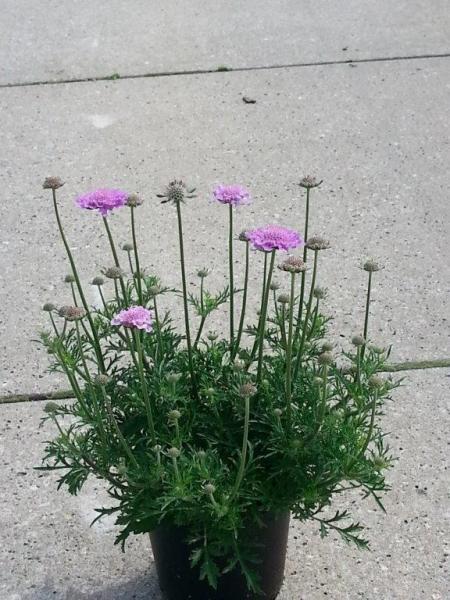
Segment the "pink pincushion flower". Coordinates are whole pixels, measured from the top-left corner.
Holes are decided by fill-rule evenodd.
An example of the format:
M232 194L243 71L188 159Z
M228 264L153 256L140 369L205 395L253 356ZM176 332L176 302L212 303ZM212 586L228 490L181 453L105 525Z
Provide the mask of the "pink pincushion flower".
M111 321L111 325L121 326L143 330L150 333L152 330L154 312L141 306L133 306L119 312Z
M278 250L287 251L298 247L304 245L304 241L296 231L276 225L267 226L248 231L247 232L247 237L255 249L267 252Z
M80 196L76 198L76 204L81 208L92 210L98 210L100 214L104 217L111 211L126 204L128 197L127 193L118 189L99 189Z
M236 206L248 204L251 202L250 194L247 189L239 185L218 185L213 191L213 195L215 200L223 204L235 205Z

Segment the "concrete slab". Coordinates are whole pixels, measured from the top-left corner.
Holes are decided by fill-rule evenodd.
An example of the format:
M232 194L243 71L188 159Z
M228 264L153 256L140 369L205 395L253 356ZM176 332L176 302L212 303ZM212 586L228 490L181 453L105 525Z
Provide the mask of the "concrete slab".
M387 265L375 280L372 338L376 343L394 343L393 359L442 357L450 354L449 305L450 261L448 247L449 224L448 179L450 108L448 102L450 74L448 59L435 60L294 69L36 87L3 89L0 94L4 134L0 149L2 202L0 209L0 291L2 310L0 317L1 392L40 391L60 384L54 376L43 375L48 359L30 340L46 322L40 306L50 300L62 305L71 299L62 279L68 268L56 229L48 193L41 190L41 182L47 174L59 174L68 182L61 192L61 209L70 242L86 282L111 262L98 217L73 206L74 194L107 184L141 192L147 201L139 210L142 262L170 284L179 285L173 211L153 197L171 178L181 176L198 186L199 196L184 208L190 281L196 285L195 270L206 265L214 268L209 280L213 289L225 280L226 216L221 207L208 202L211 187L218 182L242 182L250 187L256 200L239 214L239 227L275 222L302 228L304 203L296 183L304 173L314 173L326 180L314 197L311 232L324 233L334 244L321 261L319 281L331 290L327 306L336 315L334 340L343 332L348 338L362 328L365 275L358 267L362 258L375 255ZM128 212L112 216L111 223L119 242L129 241ZM257 299L257 256L251 282ZM256 98L256 105L243 104L243 94ZM242 267L241 257L237 254L237 273ZM221 327L220 314L213 326Z
M296 524L291 527L285 584L279 600L319 600L325 598L336 600L445 600L448 596L448 552L449 526L446 511L449 466L445 435L449 425L448 373L436 370L409 375L407 384L396 392L395 401L387 406L385 418L393 453L400 459L389 476L393 489L386 497L387 515L383 515L370 501L365 501L355 513L368 526L372 549L371 553L356 550L331 537L321 541L315 526ZM103 504L104 498L101 484L93 482L77 498L55 490L55 474L42 474L32 469L40 462L44 441L55 433L50 425L39 428L42 404L2 406L0 460L2 474L0 528L2 532L0 594L1 600L131 600L160 600L148 539L144 536L133 538L124 555L113 543L116 527L108 520L89 528L89 524L95 515L93 508Z
M217 2L167 0L163 2L143 0L98 0L91 2L80 0L68 0L57 2L53 0L3 0L0 24L0 82L5 84L34 81L108 76L117 73L121 75L197 69L215 69L220 65L235 67L248 67L277 64L430 54L449 52L450 13L447 0L433 0L432 6L426 0L378 0L374 2L323 0L274 0L261 3L256 0Z

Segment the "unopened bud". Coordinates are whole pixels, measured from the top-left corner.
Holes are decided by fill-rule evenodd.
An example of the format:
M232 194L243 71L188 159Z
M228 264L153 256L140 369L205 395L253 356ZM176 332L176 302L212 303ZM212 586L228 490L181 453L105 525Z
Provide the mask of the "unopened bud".
M102 271L105 276L106 277L110 279L118 279L122 278L125 274L121 268L116 266L111 266L113 267L106 268L102 270Z
M128 252L129 252L133 251L134 245L130 243L124 243L122 246L122 250Z
M322 352L328 352L332 351L334 346L333 345L331 342L324 342L322 345Z
M243 398L249 398L255 395L257 391L257 389L255 385L251 383L244 383L239 389L239 395Z
M180 455L180 451L179 449L175 447L171 447L168 451L168 454L171 458L175 459L179 457Z
M290 300L289 295L285 294L280 294L277 299L279 303L285 305L289 304Z
M322 352L318 357L318 363L321 365L329 365L333 364L334 360L333 356L331 352Z
M209 269L205 268L203 268L197 271L197 276L201 279L203 279L207 277L210 272Z
M363 269L368 272L374 272L378 271L382 268L380 264L375 260L373 259L368 259L363 265Z
M218 334L215 332L210 331L207 335L208 340L210 341L214 341L218 338Z
M209 483L204 485L204 490L206 494L211 495L216 491L216 487L211 483Z
M50 303L45 303L43 306L43 311L48 312L54 312L52 311L56 310L56 306L52 303L48 302Z
M314 288L313 292L313 296L317 299L325 299L327 295L327 289L318 286Z
M175 409L173 410L172 410L168 413L168 417L170 421L177 421L181 416L181 412Z
M175 372L167 374L166 378L168 382L174 384L178 382L181 378L181 373L173 373Z
M365 340L363 336L359 335L356 335L352 337L352 344L357 347L363 346L365 344Z
M272 291L276 291L280 288L280 284L275 281L272 281L270 284L269 289Z
M58 406L55 402L47 402L43 409L46 413L51 415L55 414L58 410L59 407Z
M74 283L75 281L75 276L74 278L73 274L67 274L64 279L64 282L67 283Z
M308 239L306 243L306 247L311 250L316 251L324 250L330 248L330 242L324 238L320 236L313 236Z
M94 277L91 283L92 285L96 286L100 286L104 285L105 281L103 277L99 276L95 276L97 277Z
M43 187L45 189L51 189L55 190L63 186L64 182L58 177L52 176L53 177L48 177L44 180Z
M275 416L280 417L283 413L282 409L279 408L275 408L274 411Z
M108 375L99 373L95 376L93 381L95 385L102 386L106 386L111 380L111 379Z
M139 196L136 194L130 194L127 199L127 203L126 201L127 206L131 207L135 207L139 206L143 204L143 199Z
M369 378L368 383L369 387L373 389L378 389L384 386L384 381L380 376L376 375L373 375Z
M159 295L161 292L161 287L158 285L153 285L149 287L148 290L149 295L153 297Z

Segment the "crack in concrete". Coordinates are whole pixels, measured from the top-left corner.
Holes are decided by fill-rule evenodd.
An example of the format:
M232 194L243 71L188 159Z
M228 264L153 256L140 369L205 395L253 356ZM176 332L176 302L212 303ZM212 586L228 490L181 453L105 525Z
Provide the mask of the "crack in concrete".
M210 69L197 69L177 71L166 71L123 75L117 74L105 76L91 77L84 77L48 80L42 80L25 82L7 83L0 84L0 89L11 88L41 86L80 83L114 81L137 79L195 75L225 73L243 72L298 68L358 64L389 62L443 58L450 58L450 51L445 53L399 56L353 59L321 61L293 63L266 65L243 67L233 67Z

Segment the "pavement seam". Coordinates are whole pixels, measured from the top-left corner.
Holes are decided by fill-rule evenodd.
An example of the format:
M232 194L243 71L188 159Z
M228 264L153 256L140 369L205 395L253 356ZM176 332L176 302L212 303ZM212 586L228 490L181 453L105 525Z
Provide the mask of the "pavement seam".
M81 83L112 81L152 78L162 78L178 76L185 76L220 73L229 73L259 71L281 69L289 69L313 67L341 65L350 65L374 63L393 62L411 60L418 60L442 58L450 58L450 52L445 53L384 57L338 60L320 61L297 63L276 64L244 67L231 67L212 69L197 69L178 71L167 71L122 75L118 74L105 76L78 78L70 78L54 80L42 80L26 82L6 83L0 84L0 89L10 88L29 87Z

